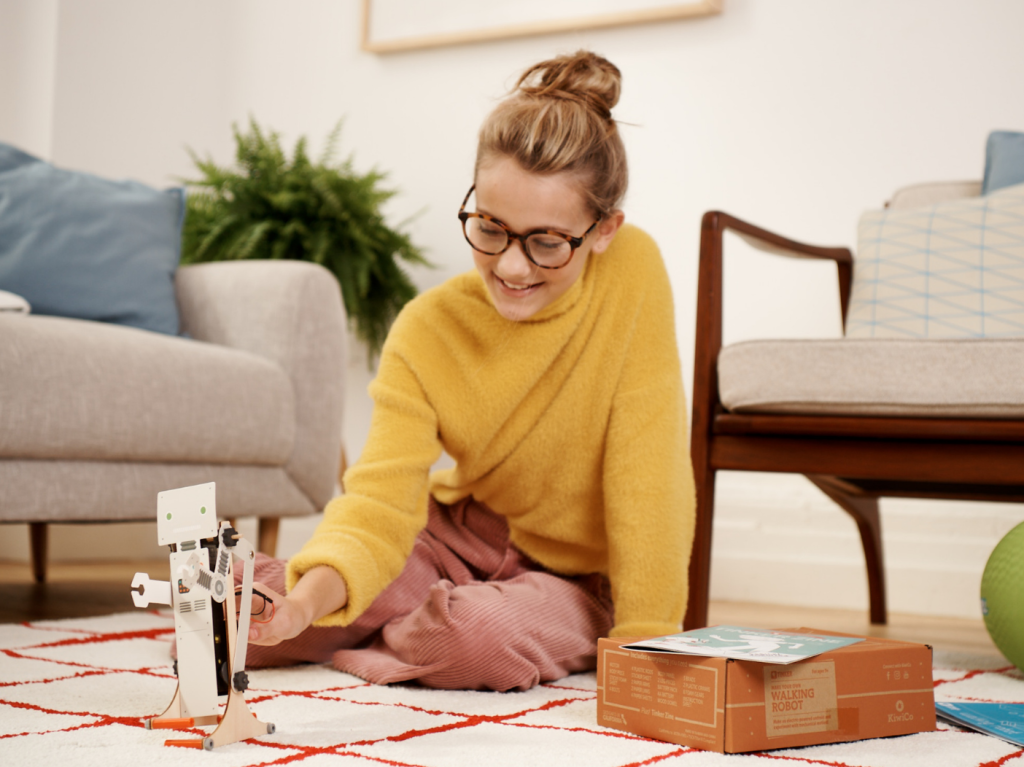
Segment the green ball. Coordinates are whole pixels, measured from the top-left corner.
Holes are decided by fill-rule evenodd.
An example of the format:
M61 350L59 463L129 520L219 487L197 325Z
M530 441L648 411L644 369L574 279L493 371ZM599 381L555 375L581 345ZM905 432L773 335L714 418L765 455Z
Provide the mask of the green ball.
M1024 522L1009 531L997 545L988 559L981 581L981 605L984 622L993 642L1002 654L1018 668L1024 670Z

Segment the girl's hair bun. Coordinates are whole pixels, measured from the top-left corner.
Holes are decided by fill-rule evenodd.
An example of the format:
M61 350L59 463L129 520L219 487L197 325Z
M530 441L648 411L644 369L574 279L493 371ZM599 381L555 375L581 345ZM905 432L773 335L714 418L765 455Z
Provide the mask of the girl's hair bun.
M582 102L593 109L606 119L611 120L611 110L618 102L621 90L621 71L606 59L590 51L581 50L574 54L561 56L538 63L524 72L517 83L517 88L522 94L537 98L550 98Z
M496 157L511 157L526 171L543 174L570 173L577 178L582 196L595 213L602 216L617 208L624 195L629 180L624 146L611 111L618 101L621 89L621 74L618 68L602 57L588 50L539 62L525 71L511 94L496 107L484 122L479 135L476 169Z

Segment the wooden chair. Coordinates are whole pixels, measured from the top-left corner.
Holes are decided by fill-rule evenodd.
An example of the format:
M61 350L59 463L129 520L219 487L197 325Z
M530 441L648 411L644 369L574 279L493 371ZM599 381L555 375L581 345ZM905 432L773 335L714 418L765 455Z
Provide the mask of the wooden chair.
M703 216L700 253L691 446L697 493L696 535L690 566L689 602L684 624L687 630L707 625L715 478L718 470L797 473L804 475L856 521L864 549L868 579L871 623L885 624L887 616L879 504L880 497L905 497L1024 502L1024 420L981 418L780 413L730 412L721 403L718 378L719 356L722 350L723 236L729 230L760 250L803 258L835 261L845 331L855 262L849 249L814 247L784 238L722 212L708 212Z

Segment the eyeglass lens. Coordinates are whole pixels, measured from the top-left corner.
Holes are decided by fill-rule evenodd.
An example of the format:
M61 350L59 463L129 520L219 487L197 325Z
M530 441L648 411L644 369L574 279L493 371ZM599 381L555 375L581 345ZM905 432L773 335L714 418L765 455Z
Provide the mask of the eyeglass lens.
M537 264L547 267L560 267L571 258L573 251L572 245L566 240L556 235L535 233L527 237L524 244L528 256ZM470 244L477 250L488 255L497 255L505 249L509 241L508 234L504 228L489 220L474 216L468 218L465 223L465 231Z

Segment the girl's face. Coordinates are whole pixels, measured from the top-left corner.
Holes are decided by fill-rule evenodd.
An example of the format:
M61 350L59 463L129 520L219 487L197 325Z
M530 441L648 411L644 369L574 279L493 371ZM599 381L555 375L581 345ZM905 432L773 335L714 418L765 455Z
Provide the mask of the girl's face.
M500 157L483 163L477 172L476 185L477 211L495 217L514 232L524 234L537 229L550 229L575 237L582 235L594 222L594 217L576 189L576 180L567 174L540 175L527 172L512 158ZM553 303L571 287L583 272L590 253L601 253L607 248L623 220L622 211L615 211L600 222L576 251L567 265L559 269L542 269L531 262L523 253L521 241L513 240L505 252L495 257L473 250L474 262L499 313L507 319L517 321L526 320Z

